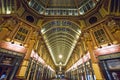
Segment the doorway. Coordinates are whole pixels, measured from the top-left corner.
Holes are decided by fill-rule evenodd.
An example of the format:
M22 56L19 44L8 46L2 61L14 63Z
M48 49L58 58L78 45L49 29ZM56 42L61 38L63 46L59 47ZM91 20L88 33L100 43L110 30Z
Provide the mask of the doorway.
M0 78L2 75L6 75L6 79L4 80L14 80L14 78L19 67L23 59L23 56L19 56L17 55L5 53L0 53Z
M118 58L116 59L109 59L100 61L100 66L103 72L103 74L106 79L113 80L120 80L120 59Z

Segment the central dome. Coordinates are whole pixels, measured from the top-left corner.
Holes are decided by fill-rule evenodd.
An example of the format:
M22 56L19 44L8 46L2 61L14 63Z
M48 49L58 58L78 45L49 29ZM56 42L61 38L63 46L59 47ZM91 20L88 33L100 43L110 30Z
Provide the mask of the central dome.
M40 14L49 15L61 15L65 16L63 15L67 16L65 15L70 16L76 16L85 14L85 13L93 8L94 8L98 1L99 0L31 0L29 1L28 2L28 6L30 7Z
M77 0L77 1L76 3L76 0L38 0L45 5L46 5L46 8L77 8L76 4L78 1L82 1L81 0Z

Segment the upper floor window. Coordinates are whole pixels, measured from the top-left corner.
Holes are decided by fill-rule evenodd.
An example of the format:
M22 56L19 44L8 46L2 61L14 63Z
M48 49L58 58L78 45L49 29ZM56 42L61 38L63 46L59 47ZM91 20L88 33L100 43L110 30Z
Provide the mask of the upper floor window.
M20 41L24 41L28 33L28 30L22 27L20 27L16 35L15 34L15 39L19 40Z
M98 29L100 30L96 30L94 33L96 39L99 44L105 43L107 41L107 37L103 29Z

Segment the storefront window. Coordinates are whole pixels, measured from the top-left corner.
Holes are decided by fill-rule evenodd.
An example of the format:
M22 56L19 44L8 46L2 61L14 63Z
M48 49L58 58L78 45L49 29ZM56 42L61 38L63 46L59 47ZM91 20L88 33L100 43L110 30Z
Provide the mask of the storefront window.
M29 80L34 80L34 76L36 68L36 62L34 60L33 62L30 73Z
M110 55L112 54L108 55L106 55L104 56L106 57L102 56L99 57L100 61L100 65L101 69L103 72L103 74L106 79L113 80L120 80L120 58L118 57L120 53L113 53L115 54ZM116 55L116 57L114 56L111 55ZM100 58L103 57L105 58Z
M120 59L116 59L114 60L109 60L108 59L107 64L110 70L120 70Z
M43 69L41 64L39 63L37 66L36 75L35 79L37 80L41 80L42 74L42 69Z
M15 52L10 51L4 49L5 52L2 52L2 50L0 50L0 76L2 76L5 72L6 74L6 79L5 80L14 80L16 73L20 65L20 64L22 61L24 55L19 56L21 55L16 55L18 54L20 54L16 52L16 54L13 54ZM0 79L0 80L4 80L3 79Z
M30 70L30 67L32 62L32 58L30 58L27 69L25 76L27 79L28 74Z

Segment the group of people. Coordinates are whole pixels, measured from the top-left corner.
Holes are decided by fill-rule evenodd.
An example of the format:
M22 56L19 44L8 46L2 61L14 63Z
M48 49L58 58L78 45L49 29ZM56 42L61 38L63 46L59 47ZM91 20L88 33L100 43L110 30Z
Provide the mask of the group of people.
M0 80L5 80L7 77L6 71L5 73L4 71L0 77Z

